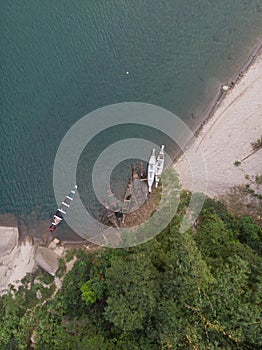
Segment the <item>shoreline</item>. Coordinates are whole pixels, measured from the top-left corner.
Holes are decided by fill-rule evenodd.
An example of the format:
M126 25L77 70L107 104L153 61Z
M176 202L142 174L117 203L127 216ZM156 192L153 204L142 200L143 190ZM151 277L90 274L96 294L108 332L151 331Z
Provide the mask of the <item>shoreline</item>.
M247 59L238 71L237 73L230 77L225 81L224 85L229 87L229 89L232 89L241 79L248 70L255 62L258 57L262 54L262 38L259 43L254 46L249 54ZM218 108L220 103L222 102L225 97L227 93L227 91L223 90L223 86L220 86L220 88L210 103L205 110L203 114L204 114L204 120L202 124L198 127L197 128L196 133L198 132L202 125L206 123L210 117L214 114L216 109Z
M234 185L241 183L247 174L254 175L249 172L257 169L262 175L262 148L252 156L245 157L251 153L251 145L262 132L262 41L254 47L247 60L231 82L230 87L226 92L222 86L206 109L205 121L196 128L193 139L188 142L185 153L181 153L174 160L174 167L178 173L182 187L192 191L192 175L186 158L187 152L203 152L208 172L207 195L213 197L220 195ZM75 246L89 248L94 245L86 240L80 239L76 241L70 240L61 241L54 244L57 235L49 235L48 227L45 222L40 222L36 229L38 230L38 237L30 236L29 231L21 233L21 229L18 218L11 214L2 214L2 218L5 223L10 223L9 228L1 227L2 237L13 228L13 242L8 245L6 240L2 239L2 251L0 255L0 268L1 282L0 295L4 292L8 292L8 283L14 284L17 288L21 280L27 273L33 272L38 256L38 265L50 267L51 261L53 260L52 274L58 266L58 258L63 256L64 251ZM241 166L237 167L233 163L241 159Z
M193 192L194 190L193 182L197 179L198 174L191 174L190 164L187 159L187 155L191 155L192 159L198 155L204 158L207 177L205 180L206 190L205 194L211 197L219 197L224 195L236 186L246 185L251 186L247 182L248 178L258 176L262 173L261 155L262 148L253 153L252 144L257 141L262 134L262 40L254 49L238 74L234 76L234 80L230 84L229 88L219 94L218 99L210 108L210 112L207 119L196 131L194 136L188 143L184 153L181 152L175 159L174 166L179 175L182 187ZM254 184L252 190L256 189L258 194L262 193L261 187L258 183Z
M198 137L205 126L213 117L219 107L226 97L242 79L246 73L252 66L256 61L258 57L262 55L262 39L254 46L249 54L247 59L234 75L230 77L226 80L224 85L229 87L228 91L223 90L223 85L221 85L215 95L203 111L203 120L201 124L197 125L193 131L194 137L187 143L186 148L189 148L192 143L194 139ZM21 235L20 232L22 232L24 228L20 226L19 217L11 213L0 213L0 218L8 218L12 218L8 222L4 219L4 223L1 221L1 225L6 227L17 226L19 233L19 240L24 237L31 234L27 232ZM75 245L84 243L86 241L80 238L79 236L79 240L68 240L62 242L65 244L70 244ZM173 163L176 164L183 155L183 151L179 150L176 155L173 159ZM33 238L41 242L42 239L38 237ZM42 235L47 236L48 232ZM15 221L16 225L13 225ZM42 240L46 240L46 237Z
M203 128L209 121L212 118L224 99L241 80L247 72L262 54L262 39L254 46L249 54L247 59L236 73L230 77L225 81L224 85L222 84L214 96L211 100L203 110L202 115L203 113L203 120L193 131L194 137L187 143L186 147L190 147L190 146L194 140L201 132ZM176 163L183 154L183 151L179 150L176 155L173 159L173 163ZM227 86L229 88L227 91L223 89L223 86Z
M22 279L28 274L36 272L39 268L56 278L59 268L61 259L67 264L64 260L67 252L68 251L73 248L80 248L90 252L96 248L95 245L86 241L81 243L75 242L64 243L54 237L51 241L44 244L34 240L34 238L30 236L26 236L21 240L19 236L17 227L6 227L0 226L0 254L0 297L10 291L18 290L22 283Z

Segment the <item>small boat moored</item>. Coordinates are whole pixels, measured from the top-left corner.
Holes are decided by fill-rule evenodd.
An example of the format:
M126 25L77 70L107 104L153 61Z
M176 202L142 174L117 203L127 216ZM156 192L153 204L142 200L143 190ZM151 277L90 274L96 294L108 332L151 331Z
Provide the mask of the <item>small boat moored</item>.
M77 189L77 185L75 185L74 189L70 191L70 193L66 196L65 200L61 203L60 207L59 207L54 215L53 220L49 228L50 233L51 232L54 231L59 224L63 219L63 215L65 215L73 200Z
M148 191L151 192L152 186L153 185L156 171L156 160L155 149L153 149L152 152L151 156L149 160L148 167Z
M157 189L160 179L161 175L163 171L164 165L164 145L162 145L159 153L157 157L156 164L155 182L155 186Z

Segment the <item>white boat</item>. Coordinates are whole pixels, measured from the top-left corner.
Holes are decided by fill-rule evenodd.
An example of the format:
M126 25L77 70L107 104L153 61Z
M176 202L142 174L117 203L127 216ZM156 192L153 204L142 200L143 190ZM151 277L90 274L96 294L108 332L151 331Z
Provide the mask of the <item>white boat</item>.
M148 191L151 192L152 184L153 186L155 176L156 168L156 160L155 149L153 149L152 152L151 156L149 160L148 169Z
M157 157L156 164L155 182L155 186L157 189L158 185L159 181L160 181L161 175L163 171L164 165L164 145L162 145L159 153Z
M49 228L50 233L51 232L54 231L63 219L63 215L65 215L70 206L70 205L73 200L77 189L77 185L74 186L74 187L66 197L57 210L54 216L51 224Z

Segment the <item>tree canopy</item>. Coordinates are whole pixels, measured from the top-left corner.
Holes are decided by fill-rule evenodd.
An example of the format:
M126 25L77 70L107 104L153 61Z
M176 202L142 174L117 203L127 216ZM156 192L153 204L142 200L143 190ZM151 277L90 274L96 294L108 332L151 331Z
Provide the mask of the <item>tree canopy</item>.
M35 349L149 349L258 349L262 348L262 326L261 322L262 296L262 256L261 252L262 238L261 228L249 217L239 218L227 211L220 202L207 199L196 224L188 232L181 234L178 229L182 213L186 207L190 195L183 192L177 213L170 224L154 239L137 247L122 249L112 249L100 248L90 254L80 250L75 252L77 259L72 270L65 276L62 287L53 298L48 298L52 292L34 283L34 277L29 276L18 292L9 293L0 299L0 349L29 349L33 337ZM45 301L36 299L36 291L41 288Z

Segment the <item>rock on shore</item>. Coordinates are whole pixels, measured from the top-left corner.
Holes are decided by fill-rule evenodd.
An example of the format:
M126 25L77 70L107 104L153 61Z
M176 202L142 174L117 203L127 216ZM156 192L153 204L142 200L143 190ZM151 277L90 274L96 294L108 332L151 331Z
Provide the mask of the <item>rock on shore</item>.
M59 260L58 262L59 257L55 252L48 248L44 247L38 247L35 259L36 263L43 269L50 274L54 276L59 266Z
M1 262L1 258L6 254L10 254L11 252L14 248L17 245L19 236L18 229L15 227L6 227L0 226L0 260Z
M23 242L19 242L18 237L19 239L18 229L15 227L1 227L0 230L0 295L8 291L8 287L10 284L15 286L17 288L21 283L21 279L28 273L32 272L35 267L35 260L34 262L35 250L36 248L33 243L33 239L30 237L26 237Z
M0 227L0 295L7 293L11 284L16 290L21 284L21 280L25 277L27 273L32 273L39 266L53 276L59 267L59 262L58 260L59 256L63 256L64 248L57 246L58 240L53 240L47 249L47 247L38 246L40 244L35 244L33 238L27 235L22 241L19 241L19 233L17 227Z

